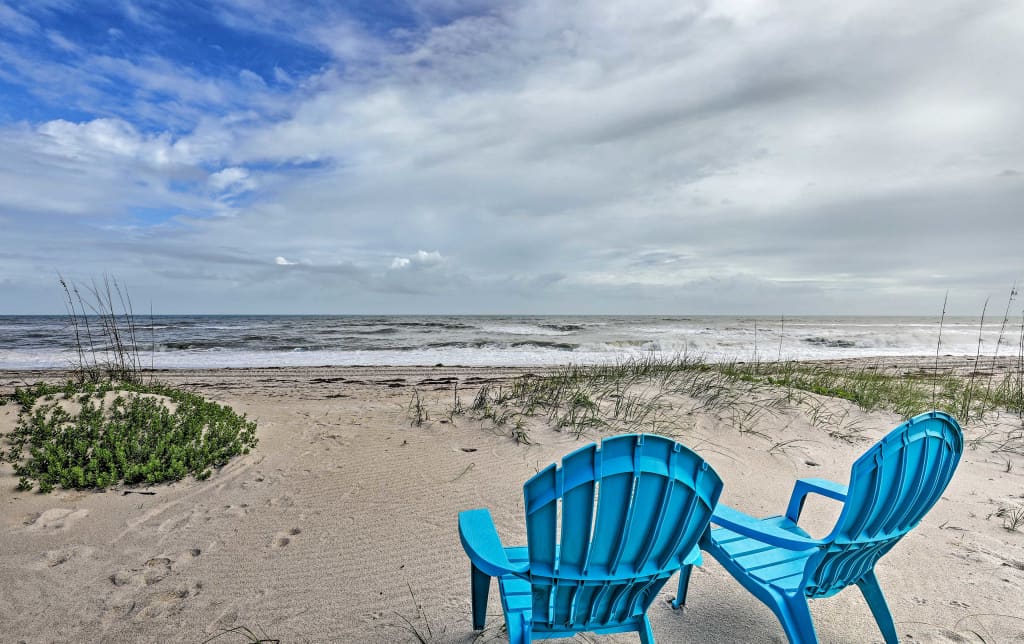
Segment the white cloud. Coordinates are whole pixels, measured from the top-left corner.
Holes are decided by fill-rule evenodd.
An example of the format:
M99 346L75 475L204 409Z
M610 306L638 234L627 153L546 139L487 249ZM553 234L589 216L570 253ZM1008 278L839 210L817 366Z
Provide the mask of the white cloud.
M256 187L256 183L250 176L249 172L245 168L235 167L229 167L209 175L208 182L209 186L215 191L219 192L223 192L227 191L231 194L238 194L245 191L251 190Z
M427 265L435 265L443 263L446 259L439 252L435 251L427 252L419 249L411 259L420 264Z
M288 85L294 84L294 79L283 69L275 65L274 70L274 78L276 82Z
M243 83L261 88L265 88L266 84L262 76L248 69L244 69L239 72L239 78Z
M215 205L204 195L176 188L180 184L201 181L206 175L196 158L169 135L142 134L122 120L102 119L83 123L72 123L60 120L47 122L35 128L19 125L0 127L0 139L4 146L4 154L0 155L0 212L18 217L25 229L30 230L43 224L25 216L28 212L52 217L65 215L88 216L104 225L119 221L131 226L137 210L171 210L183 213L186 219L208 213ZM60 234L59 230L45 233L44 237ZM64 261L56 256L49 261Z
M277 256L275 259L275 264L281 266L290 266L298 264L288 260L282 256Z
M0 2L0 31L5 28L20 34L28 34L38 30L38 24L31 18L17 11L3 2Z
M199 161L180 140L175 142L169 134L151 135L140 134L131 124L119 119L97 119L92 121L77 123L60 120L49 121L39 126L38 131L49 144L44 147L47 152L72 159L101 159L105 157L117 157L133 159L156 166L175 164L192 164Z
M77 53L81 51L81 47L76 44L65 37L60 33L54 30L47 30L46 35L47 39L57 48L67 52Z
M426 268L437 267L447 262L447 258L443 256L437 251L429 251L419 250L410 256L402 257L394 257L390 266L393 269L402 269L423 267Z

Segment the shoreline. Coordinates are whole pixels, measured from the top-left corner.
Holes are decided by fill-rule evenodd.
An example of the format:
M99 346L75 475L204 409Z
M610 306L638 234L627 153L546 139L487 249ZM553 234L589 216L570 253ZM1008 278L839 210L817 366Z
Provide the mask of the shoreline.
M346 365L214 367L140 369L139 373L145 379L165 380L170 384L187 381L200 385L220 377L230 377L245 380L273 376L301 381L307 378L315 385L317 378L334 378L336 383L396 385L396 378L405 381L401 386L418 384L407 382L415 378L464 378L471 381L475 378L506 379L528 374L547 375L568 367L588 368L601 365L579 364L568 362L563 364L514 366L448 365ZM943 355L938 358L912 355L898 356L879 355L867 357L759 362L766 366L792 364L839 367L845 370L877 370L884 373L956 374L965 375L977 365L979 375L1000 375L1014 371L1019 367L1017 356L1003 356ZM68 368L38 368L34 369L0 369L0 395L12 393L13 387L41 381L51 382L67 380L76 370ZM750 365L753 361L735 361L736 365Z

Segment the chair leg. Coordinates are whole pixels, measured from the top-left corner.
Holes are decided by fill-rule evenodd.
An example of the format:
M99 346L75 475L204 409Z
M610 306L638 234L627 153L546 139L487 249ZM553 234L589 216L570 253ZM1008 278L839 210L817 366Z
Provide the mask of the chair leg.
M899 640L895 625L890 611L875 574L872 569L857 583L869 606L886 643L887 644L898 644Z
M672 604L673 609L678 609L685 604L689 581L692 570L692 565L684 565L680 570L678 588L676 597Z
M506 625L508 629L509 644L529 644L532 640L532 625L522 612L514 616L509 616L510 618Z
M811 617L807 600L802 594L792 596L781 596L773 610L779 618L782 625L791 644L819 644Z
M641 618L639 634L641 644L655 644L655 642L649 619L646 613Z
M483 630L486 618L486 611L490 586L490 576L482 572L475 566L471 564L471 593L473 630Z

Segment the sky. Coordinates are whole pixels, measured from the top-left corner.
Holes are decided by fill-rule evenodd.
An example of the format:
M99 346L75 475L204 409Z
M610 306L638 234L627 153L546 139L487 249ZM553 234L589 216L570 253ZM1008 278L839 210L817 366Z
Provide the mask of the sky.
M58 275L81 282L113 275L140 307L159 313L857 314L939 314L948 291L950 313L978 314L988 296L999 309L1024 272L1024 7L1018 0L686 1L349 1L225 0L217 3L112 1L0 0L0 314L63 313Z

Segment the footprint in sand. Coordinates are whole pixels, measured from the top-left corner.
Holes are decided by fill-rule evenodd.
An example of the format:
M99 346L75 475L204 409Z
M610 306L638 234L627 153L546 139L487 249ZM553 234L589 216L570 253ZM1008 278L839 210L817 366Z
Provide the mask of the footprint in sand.
M161 522L157 529L159 533L175 532L188 526L193 516L193 511L187 511L187 512L173 516Z
M72 545L55 550L46 551L37 556L28 567L37 570L43 570L64 565L74 559L86 559L91 557L96 549L82 545Z
M60 508L53 508L31 517L24 522L28 530L33 531L43 531L54 532L66 529L89 514L89 511L85 509L75 510Z
M173 572L178 572L201 554L201 548L193 548L171 556L159 556L150 558L141 566L120 570L110 575L109 579L114 586L150 586L158 583L169 576Z
M291 538L301 533L301 529L297 528L292 528L286 532L281 532L278 533L272 545L275 548L281 548L291 544Z
M153 594L133 605L135 612L134 618L149 619L179 614L184 610L186 601L190 598L197 596L201 591L203 586L201 582L196 582L189 584L181 585L173 589Z
M280 496L269 499L264 504L269 507L279 507L284 508L293 506L294 502L293 498L287 495Z
M142 574L143 580L146 586L152 585L164 579L171 571L171 559L164 557L158 557L146 560Z
M220 615L211 623L207 627L207 631L219 631L231 628L238 622L239 614L238 606L231 605L220 613Z
M230 504L223 506L223 513L228 516L235 517L242 517L248 514L250 510L248 504L243 503L238 505L230 505Z

